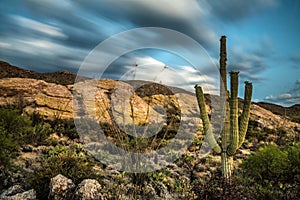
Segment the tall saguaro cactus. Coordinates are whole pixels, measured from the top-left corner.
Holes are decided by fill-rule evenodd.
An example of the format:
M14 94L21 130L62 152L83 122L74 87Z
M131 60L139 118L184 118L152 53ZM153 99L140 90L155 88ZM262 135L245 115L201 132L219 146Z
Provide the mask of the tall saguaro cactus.
M235 154L236 150L240 148L244 141L247 130L250 113L250 109L252 93L252 83L248 82L245 82L245 86L244 103L243 109L239 122L238 115L238 72L230 72L230 93L227 89L226 66L227 57L226 48L226 36L222 36L220 40L221 45L220 46L220 103L221 101L220 109L221 113L225 114L221 136L221 143L219 144L213 134L213 129L206 110L205 105L204 95L203 91L201 87L197 85L195 86L197 99L201 114L200 116L202 120L204 129L204 133L207 135L208 143L215 152L221 154L222 166L222 172L225 179L230 179L233 168L233 155Z

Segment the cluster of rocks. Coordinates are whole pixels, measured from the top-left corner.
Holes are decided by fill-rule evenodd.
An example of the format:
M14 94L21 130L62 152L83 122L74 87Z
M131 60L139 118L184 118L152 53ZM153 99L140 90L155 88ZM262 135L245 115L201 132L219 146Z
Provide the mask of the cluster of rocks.
M99 200L110 199L111 195L102 192L103 187L97 180L91 179L86 179L76 186L71 179L70 179L60 174L51 179L49 188L50 190L48 197L48 200L64 200L68 199L79 200ZM8 189L3 192L0 196L0 200L37 200L37 192L33 189L25 191L21 185L14 185ZM156 199L173 199L174 197L169 192L166 186L162 183L158 183L159 195L151 185L146 185L144 190L147 190L147 198ZM120 196L121 199L132 199L132 197L122 194ZM136 189L131 185L127 185L125 189L132 190Z
M3 200L25 200L23 199L30 200L36 200L36 191L33 189L26 191L24 191L22 186L20 185L14 185L5 191L0 195L0 199Z
M51 179L50 186L50 192L48 198L50 200L55 200L74 199L79 200L83 199L87 200L89 199L93 199L97 200L104 199L104 196L100 193L101 186L98 181L90 179L85 179L76 187L72 180L67 178L60 174ZM23 190L22 186L18 185L14 185L0 195L0 200L36 200L37 198L36 191L33 189L26 191Z

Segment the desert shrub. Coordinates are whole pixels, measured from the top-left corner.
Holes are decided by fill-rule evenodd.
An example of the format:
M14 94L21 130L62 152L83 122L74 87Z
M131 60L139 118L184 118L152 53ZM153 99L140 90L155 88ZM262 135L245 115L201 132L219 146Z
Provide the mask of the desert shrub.
M25 144L43 144L48 137L52 130L50 124L44 121L41 116L35 113L29 116L22 114L20 110L13 108L0 108L0 126L2 126L9 136L18 146L22 146Z
M297 144L280 147L273 145L265 146L261 148L255 153L246 158L241 165L240 169L236 170L230 181L224 180L220 171L214 172L210 180L206 181L200 181L194 185L193 191L196 193L199 199L279 199L298 199L300 194L300 188L299 184L300 180L300 145Z
M8 133L4 127L0 125L0 168L8 166L10 163L10 159L15 157L17 148L17 144L16 141L13 140L12 135Z
M32 123L29 117L21 115L21 111L16 109L8 108L1 108L0 111L0 123L3 128L11 135L12 139L20 144L24 144L24 139L29 135L32 130Z
M250 141L254 139L257 139L258 143L260 141L265 141L268 135L264 129L264 131L258 130L259 125L257 121L251 120L249 120L249 123L246 135L246 139Z
M61 135L63 135L69 137L70 139L74 139L79 138L79 136L77 132L76 127L73 120L68 120L56 119L54 120L49 122L53 130L57 133Z
M52 129L50 124L45 122L44 123L35 125L33 128L33 130L31 136L32 138L28 140L28 144L31 140L32 143L33 141L38 144L45 144L46 140L48 137L51 132L52 134Z
M260 149L254 154L248 157L241 165L243 173L244 179L248 181L254 187L257 194L260 199L292 199L298 195L299 195L300 167L300 149L299 145L286 146L281 148L275 145L270 145L264 147Z
M1 188L3 187L10 186L12 179L10 174L17 168L11 160L16 157L21 147L26 144L33 144L42 143L48 135L51 129L49 124L37 124L34 126L30 118L30 117L22 115L20 110L10 107L0 108L0 176Z
M243 168L246 175L252 177L255 181L263 184L266 183L266 180L271 180L275 182L277 182L283 179L287 171L290 164L289 162L288 155L285 151L283 151L278 147L274 145L269 145L271 146L266 146L260 149L254 154L250 156L243 162L242 167Z
M32 125L35 126L38 124L40 124L44 122L45 121L41 115L37 112L33 112L30 116L29 114L29 117L32 122Z
M300 117L298 116L292 116L291 119L292 122L300 123Z
M197 196L198 199L229 199L233 200L248 199L259 199L254 188L246 181L239 176L238 175L234 175L231 179L230 181L225 180L222 176L220 171L216 171L212 176L210 180L206 181L200 181L196 184L194 185L193 190Z
M288 146L284 148L288 155L288 159L290 164L288 167L287 173L285 177L286 177L286 181L291 184L295 184L300 183L300 146L299 144L295 144L295 145Z
M34 189L36 189L38 197L41 199L47 198L49 191L49 187L50 179L54 177L59 174L61 174L73 180L75 184L79 184L83 179L90 178L96 178L96 174L93 169L94 163L92 159L88 156L86 154L83 149L81 145L74 145L70 147L60 146L62 145L57 145L51 150L45 154L42 164L42 166L38 169L29 177L29 181Z

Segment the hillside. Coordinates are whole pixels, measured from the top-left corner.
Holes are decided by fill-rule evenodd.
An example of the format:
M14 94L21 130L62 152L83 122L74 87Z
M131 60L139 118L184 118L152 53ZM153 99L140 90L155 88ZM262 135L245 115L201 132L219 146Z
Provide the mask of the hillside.
M59 71L48 73L39 73L34 71L28 70L23 69L15 66L13 66L8 63L4 61L0 61L0 79L3 78L31 78L45 81L50 83L54 83L62 85L69 85L73 84L76 78L76 75L68 71ZM299 116L300 116L300 103L289 107L285 107L278 105L270 103L264 102L254 103L261 107L266 109L277 115L286 116L293 118ZM149 83L147 81L137 80L130 80L125 82L129 84L134 88L138 88L142 85ZM192 95L192 93L184 90L180 88L171 87L173 93L186 93ZM82 81L88 78L82 77Z
M68 71L58 71L50 73L39 73L34 71L28 70L23 69L15 66L13 66L6 62L2 61L0 61L0 78L12 78L16 77L21 78L31 78L41 80L43 80L47 82L60 84L63 85L69 85L74 83L76 76L76 75Z
M221 156L213 154L205 156L199 154L204 142L203 128L195 95L178 88L170 88L160 84L142 81L129 81L125 82L107 79L95 80L87 79L73 85L75 75L65 72L42 74L21 69L2 62L1 66L0 91L0 136L5 136L6 140L0 140L0 145L8 145L7 149L9 156L4 154L3 158L10 157L15 168L1 168L4 161L0 160L0 181L4 183L0 188L0 200L8 194L12 195L20 193L35 196L35 191L40 199L62 199L66 198L89 199L81 197L101 193L100 199L114 199L116 196L121 199L200 199L204 193L209 196L211 192L223 195L219 191L215 191L214 182L220 171ZM236 168L239 169L244 160L257 152L266 145L275 144L279 146L292 145L299 142L300 134L300 123L294 122L280 114L275 114L274 108L282 108L273 104L268 110L259 104L251 104L249 127L245 142L234 158ZM166 152L172 162L156 162L164 156L158 153L154 158L145 159L141 164L147 163L154 167L165 166L161 169L150 173L133 173L121 172L126 168L140 169L140 165L134 167L126 155L122 155L121 162L104 163L97 161L105 159L111 161L118 160L116 146L128 152L134 152L133 156L144 153L150 154L164 147L173 148L171 154L168 148ZM216 96L206 95L206 106L211 118L215 109L210 106ZM232 191L225 191L233 195L242 189L247 191L243 195L256 194L247 190L248 186L237 185ZM185 144L185 140L190 137L192 141L184 151L180 151L179 147ZM295 105L289 109L294 114L298 112L299 106ZM239 99L239 113L241 113L243 100ZM287 183L289 191L299 191L292 188L290 183ZM181 130L182 134L179 138L175 137ZM13 139L12 143L1 141L9 141L9 137ZM99 128L103 131L104 135L99 134ZM102 141L110 141L113 145ZM63 192L56 188L64 188ZM10 130L14 133L9 136ZM240 199L239 196L231 199ZM211 188L206 188L211 184Z
M256 104L268 110L269 110L275 114L283 116L285 116L289 117L293 119L298 117L298 121L299 120L300 112L300 104L296 104L289 107L284 107L279 105L263 102L260 102L256 103Z

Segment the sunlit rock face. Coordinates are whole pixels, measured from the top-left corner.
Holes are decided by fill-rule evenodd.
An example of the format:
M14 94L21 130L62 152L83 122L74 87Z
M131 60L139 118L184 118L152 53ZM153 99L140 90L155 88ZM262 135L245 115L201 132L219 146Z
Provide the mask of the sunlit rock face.
M190 93L178 92L173 92L172 89L157 83L147 83L139 84L112 80L108 79L94 80L89 79L72 85L62 85L30 78L2 78L0 81L0 106L11 105L16 105L22 107L25 113L31 113L36 112L48 119L71 119L84 116L96 119L98 122L111 124L114 122L121 128L128 124L142 125L156 124L160 127L173 120L173 122L187 119L201 125L201 121L199 118L199 111L196 99L194 95ZM283 117L275 114L253 103L251 109L251 120L257 121L260 127L271 126L268 128L272 129L283 125ZM286 122L284 126L291 127L298 127L299 123ZM207 108L210 114L212 106L208 101Z
M112 123L112 118L117 124L121 125L133 123L137 125L142 125L154 122L159 123L164 121L165 109L178 109L179 105L174 95L167 95L157 94L146 96L139 96L131 85L124 82L105 79L97 81L93 80L89 80L77 83L75 86L71 85L66 86L34 79L26 78L5 78L0 80L0 106L11 105L16 105L22 107L26 113L30 113L36 112L48 119L73 119L73 112L79 112L74 115L80 117L85 115L89 117L96 118L99 122ZM95 87L91 87L94 83Z

